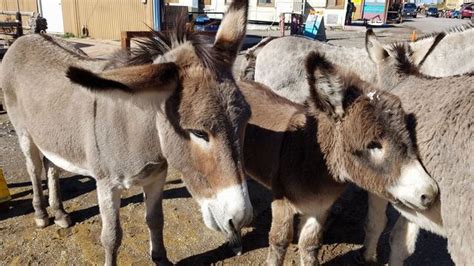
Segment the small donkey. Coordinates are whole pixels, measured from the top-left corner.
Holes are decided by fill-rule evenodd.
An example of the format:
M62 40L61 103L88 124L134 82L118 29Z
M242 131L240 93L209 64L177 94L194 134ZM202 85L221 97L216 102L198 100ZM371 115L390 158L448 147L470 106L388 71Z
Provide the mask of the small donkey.
M429 173L439 184L440 196L430 210L411 210L397 204L393 205L402 215L392 231L390 265L403 265L403 261L414 252L417 237L420 228L448 238L448 251L456 265L470 265L474 256L473 193L473 173L472 156L474 149L472 142L473 136L472 125L474 121L474 79L471 73L452 77L434 78L420 74L420 67L429 60L431 48L417 54L408 45L398 44L385 47L378 41L373 32L369 30L366 37L366 45L369 56L377 66L379 83L392 93L400 97L406 110L414 114L416 121L412 128L421 160ZM369 216L366 237L366 248L365 259L375 260L377 241L385 226L386 218L385 213L386 201L369 194L369 205L376 208L369 208ZM442 34L434 37L438 39L443 38Z
M2 86L9 115L18 135L20 146L26 158L26 166L32 182L35 220L38 227L45 227L49 221L41 185L42 155L49 183L49 201L55 216L55 223L66 228L71 222L62 205L60 197L57 167L78 174L94 177L97 181L98 199L102 222L101 242L105 250L105 265L116 264L117 253L122 237L119 216L121 190L136 185L143 187L146 209L146 217L151 239L150 252L154 262L168 262L163 240L162 192L168 165L180 170L188 189L201 206L204 222L208 227L223 232L236 243L240 243L239 229L252 220L252 208L249 200L243 167L242 150L243 133L251 112L232 76L232 66L245 36L248 0L234 0L223 20L213 43L203 36L186 29L184 23L180 24L175 35L168 38L159 34L151 39L156 45L152 50L145 47L139 54L133 54L125 65L112 69L105 69L110 63L89 58L63 46L53 38L45 35L32 35L19 38L8 51L3 60ZM155 54L154 60L140 61L144 54Z
M438 193L437 185L423 169L417 157L405 123L406 116L399 99L389 93L377 89L353 75L328 62L321 54L313 52L305 59L310 93L306 107L294 103L277 95L263 85L252 82L240 82L239 86L251 108L252 115L247 126L244 145L245 168L251 177L271 189L273 193L271 230L269 236L270 246L267 261L270 265L282 265L286 249L292 239L294 214L303 214L302 228L298 242L301 261L301 265L312 265L317 263L316 253L320 245L322 230L330 207L345 189L349 181L392 202L400 202L414 208L425 209L434 201Z

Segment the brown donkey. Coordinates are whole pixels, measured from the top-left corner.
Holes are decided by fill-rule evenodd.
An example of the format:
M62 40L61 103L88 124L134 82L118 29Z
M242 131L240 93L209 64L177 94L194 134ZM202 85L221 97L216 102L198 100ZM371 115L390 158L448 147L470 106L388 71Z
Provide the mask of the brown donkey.
M417 157L405 123L406 115L398 98L390 93L377 89L330 63L321 54L311 53L308 57L306 63L310 93L305 107L278 96L269 89L257 83L249 82L240 82L239 86L251 108L252 114L246 132L244 149L245 169L253 178L272 190L274 198L272 204L272 223L269 238L270 247L267 262L271 265L279 265L283 263L286 249L292 239L294 214L300 214L304 217L298 243L302 266L317 264L316 252L320 245L322 230L330 207L345 189L348 181L393 202L401 202L411 207L426 209L437 196L438 192L437 185L423 169Z
M222 22L214 43L203 37L186 29L184 23L178 26L178 32L169 38L158 34L137 52L133 52L121 64L114 64L89 58L63 46L53 38L45 35L30 35L18 39L4 56L2 86L9 115L18 135L21 148L26 158L26 164L33 186L33 203L37 226L43 227L48 224L45 199L41 186L42 156L49 183L49 202L59 226L66 227L71 224L68 215L64 210L60 197L57 167L78 174L94 177L97 181L98 199L102 223L101 241L105 251L105 265L116 264L117 253L122 237L119 216L121 190L137 185L143 187L146 207L146 221L149 227L151 257L156 262L167 262L167 256L163 242L162 192L168 165L180 170L188 189L201 206L204 222L208 227L223 232L236 244L240 243L240 228L251 221L252 212L243 171L242 139L250 111L233 78L231 69L245 35L248 0L234 0ZM145 61L146 55L154 55Z

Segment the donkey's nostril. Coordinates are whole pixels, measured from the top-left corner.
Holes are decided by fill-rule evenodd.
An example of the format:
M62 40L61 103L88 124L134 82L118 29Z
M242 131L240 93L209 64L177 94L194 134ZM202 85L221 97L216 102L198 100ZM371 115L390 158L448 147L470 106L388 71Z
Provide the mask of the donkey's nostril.
M425 194L422 194L421 197L421 202L424 207L429 207L431 204L433 200L433 197L431 197Z

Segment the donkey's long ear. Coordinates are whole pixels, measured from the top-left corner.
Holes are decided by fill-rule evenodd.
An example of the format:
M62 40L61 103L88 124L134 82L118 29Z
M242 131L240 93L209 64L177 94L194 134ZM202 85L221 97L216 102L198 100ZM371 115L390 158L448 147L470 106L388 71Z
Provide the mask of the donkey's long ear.
M169 90L174 88L178 81L178 67L173 63L163 63L161 64L153 64L120 68L102 72L103 73L93 73L84 69L71 66L66 73L71 82L81 85L93 91L106 90L119 90L131 93L149 91Z
M306 59L306 65L307 79L310 91L310 98L308 102L310 104L310 108L315 108L320 111L327 113L335 118L344 116L344 111L356 98L360 96L360 92L357 88L352 86L345 88L346 84L344 78L339 72L336 66L331 63L322 55L316 52L311 52Z
M411 56L413 61L414 65L418 67L422 65L425 60L428 56L435 48L438 44L446 35L443 31L442 33L439 33L432 37L423 39L413 42L409 43L410 46L413 53Z
M389 56L389 54L378 40L375 35L372 29L368 29L366 33L365 44L366 49L369 56L374 63L379 63L381 62Z
M65 75L74 83L87 88L92 91L102 92L103 95L113 98L132 100L140 107L144 102L155 104L166 100L177 87L179 82L178 67L173 63L164 63L160 64L153 64L120 68L99 73L93 73L84 69L70 66ZM133 97L132 94L146 92L158 96L156 97ZM119 92L118 94L113 92Z
M246 29L248 9L248 0L233 0L226 13L221 23L216 35L216 39L214 45L215 49L225 55L224 60L226 60L229 65L232 65L241 47L241 45L246 33Z

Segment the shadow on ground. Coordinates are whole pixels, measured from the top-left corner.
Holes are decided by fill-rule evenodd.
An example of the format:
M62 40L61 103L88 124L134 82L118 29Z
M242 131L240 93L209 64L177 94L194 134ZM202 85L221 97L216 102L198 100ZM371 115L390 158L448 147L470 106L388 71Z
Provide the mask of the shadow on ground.
M21 182L8 184L9 189L14 188L28 187L28 189L11 195L12 199L9 203L7 210L0 213L0 221L10 218L29 214L33 212L31 196L33 193L31 186L31 182ZM96 189L96 183L94 179L90 177L80 176L71 176L73 177L60 178L60 186L63 202L73 199L81 195L86 194ZM72 221L75 223L79 223L99 214L99 207L96 205L91 207L72 212L70 213ZM177 188L173 188L163 191L163 199L190 198L191 196L185 187L179 187ZM140 193L126 198L122 198L121 203L121 207L124 207L130 204L143 202L143 195ZM47 183L45 179L42 182L43 191L47 191ZM21 199L28 196L30 196L26 199Z
M367 211L367 193L353 185L347 190L334 205L327 221L323 241L324 246L319 253L319 260L325 261L324 265L358 265L359 250L352 250L348 252L341 248L339 244L362 245L364 238L364 224ZM254 219L250 230L246 230L242 240L244 253L268 247L268 235L271 223L271 192L254 181L248 180L248 186L252 204L254 208ZM423 231L418 239L416 253L406 261L406 265L454 265L446 249L446 240ZM32 194L30 182L8 184L10 188L17 188L28 187L25 191L14 194L8 212L0 212L0 220L32 213L31 199L21 199ZM93 191L96 186L94 178L80 176L59 179L64 201L70 200L83 194ZM178 262L177 265L205 265L214 264L235 256L225 243L215 249L185 258ZM396 211L390 208L386 211L390 221L389 225L381 237L378 248L379 261L387 264L389 255L389 233L398 215ZM180 180L174 180L167 183L174 187L164 190L163 199L191 198L191 196ZM71 217L75 223L81 223L99 214L98 205L72 212ZM121 207L143 202L143 195L139 193L122 199ZM292 243L297 245L297 233ZM295 222L295 232L299 223ZM324 258L332 258L327 262ZM45 190L46 183L42 182Z

